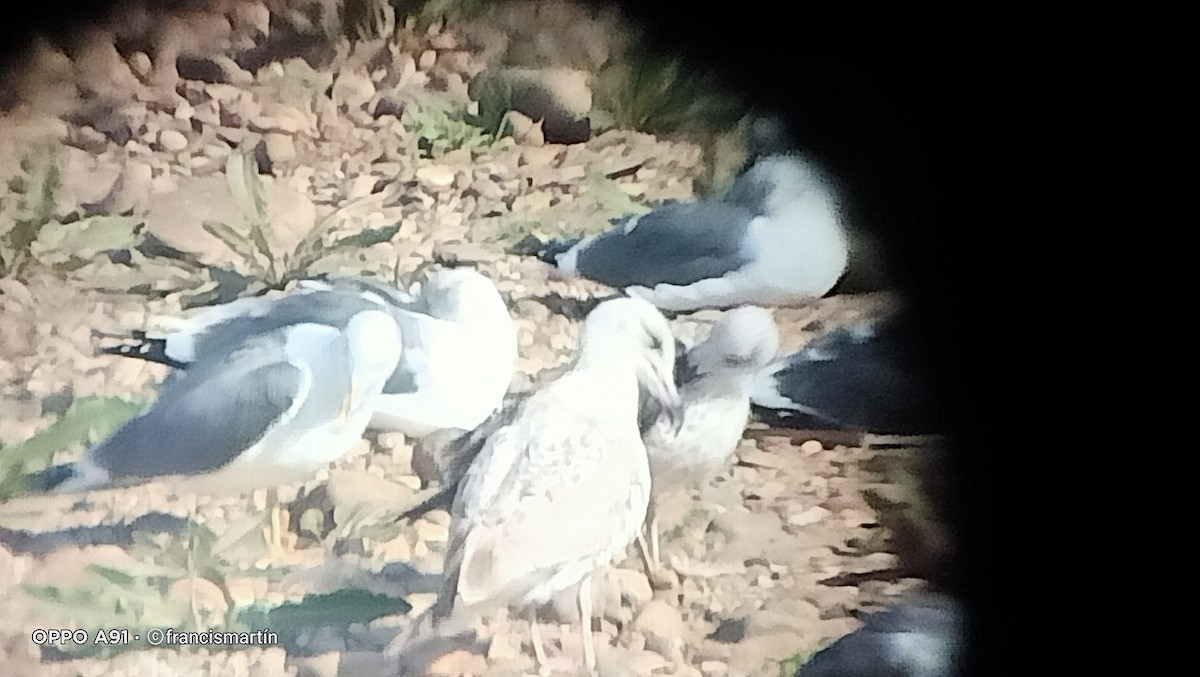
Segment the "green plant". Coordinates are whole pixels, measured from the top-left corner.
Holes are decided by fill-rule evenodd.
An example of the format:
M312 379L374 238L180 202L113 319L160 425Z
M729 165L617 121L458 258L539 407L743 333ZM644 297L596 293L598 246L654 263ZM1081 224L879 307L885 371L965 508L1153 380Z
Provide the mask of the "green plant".
M235 625L254 629L269 628L279 634L280 643L286 646L294 645L298 637L304 630L325 627L345 628L354 623L368 623L383 616L408 613L412 607L405 600L354 588L348 588L325 594L309 594L299 602L285 603L274 607L256 604L239 612Z
M594 107L608 115L615 126L634 129L658 135L679 135L690 136L714 134L730 129L746 113L743 103L711 73L692 68L681 56L662 53L650 47L644 36L634 34L623 54L611 59L597 75L594 88Z
M642 214L651 211L649 207L634 200L616 181L607 178L603 172L594 167L588 169L585 178L585 183L596 202L601 212L610 218L632 214Z
M342 24L344 34L351 39L366 40L388 38L394 35L397 27L395 9L389 0L346 0L342 8Z
M244 230L219 222L207 221L202 224L205 230L221 241L244 261L252 275L262 280L270 287L281 288L292 280L305 277L309 267L326 255L338 249L368 247L376 243L389 241L399 230L399 225L364 230L354 235L337 239L327 245L326 240L340 223L339 216L345 210L367 200L379 198L374 195L348 202L319 220L291 252L273 251L267 236L270 228L267 203L253 157L244 153L234 153L226 162L226 176L231 195L247 221Z
M404 17L408 28L415 31L425 31L436 25L449 25L481 16L500 3L487 0L391 0L399 16Z
M87 444L107 436L141 409L141 404L114 397L82 397L74 399L67 410L60 414L56 421L23 442L9 446L0 445L0 502L27 489L27 472L41 470L49 465L55 453L80 445Z
M138 634L142 640L135 644L129 644L129 648L146 648L146 631L154 627L187 627L187 604L181 599L172 598L167 592L171 581L158 566L140 564L131 571L96 565L87 567L85 576L74 585L26 585L22 587L28 596L41 603L46 615L72 621L79 627L87 629L118 626L129 629L129 639ZM82 645L66 644L61 651L73 657L115 653L123 648L121 644L96 644L93 635Z
M135 533L130 555L137 561L122 568L94 565L87 567L88 576L72 586L48 585L25 585L25 593L43 604L46 612L70 620L83 628L120 626L127 629L132 644L90 642L81 646L72 646L65 652L74 657L102 654L110 655L123 650L150 647L145 639L150 628L172 627L182 631L208 629L237 630L237 613L225 582L231 565L216 552L216 537L211 531L190 521L182 531L169 533ZM226 609L223 615L211 608L200 608L191 594L200 580L215 584L224 597Z
M816 652L815 648L795 654L780 663L780 677L794 677L800 667L807 663Z
M22 176L10 183L10 192L0 199L0 277L15 277L21 273L31 258L31 247L38 238L42 230L53 218L57 194L61 186L61 176L57 161L56 147L48 141L44 146L26 155L21 162Z
M444 98L435 96L414 97L405 110L402 122L404 129L416 140L416 150L428 157L437 157L461 148L480 149L490 146L499 137L501 123L496 123L496 129L483 127L487 122L471 115L465 110L457 107Z

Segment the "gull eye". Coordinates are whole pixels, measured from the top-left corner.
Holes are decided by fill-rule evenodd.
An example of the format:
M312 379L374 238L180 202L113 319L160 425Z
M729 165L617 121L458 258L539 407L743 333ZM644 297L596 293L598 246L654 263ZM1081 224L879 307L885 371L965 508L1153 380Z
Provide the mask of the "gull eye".
M656 351L660 351L663 346L662 340L659 337L651 335L651 346L652 350Z

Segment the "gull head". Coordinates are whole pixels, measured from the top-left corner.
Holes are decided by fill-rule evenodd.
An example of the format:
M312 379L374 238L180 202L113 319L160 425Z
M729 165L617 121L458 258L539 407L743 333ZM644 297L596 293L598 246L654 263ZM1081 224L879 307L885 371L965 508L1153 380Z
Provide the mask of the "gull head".
M779 351L779 339L778 330L770 311L756 306L742 306L726 312L705 341L698 345L689 353L688 360L699 375L726 373L751 377L770 364Z
M725 202L742 206L758 215L775 215L795 202L815 200L835 206L837 202L835 186L828 176L808 159L796 154L770 155L759 160L737 179L723 198Z
M649 395L661 403L675 427L682 423L682 406L674 379L676 352L675 340L669 324L660 311L647 301L635 298L621 297L601 302L585 317L581 340L581 358L585 360L596 352L619 355L633 362L639 382Z
M395 370L402 352L400 328L390 314L382 310L367 310L354 315L347 324L344 333L351 360L350 395L343 412L347 415L358 410L368 395L380 392L387 380Z
M473 269L464 267L443 268L430 272L422 284L421 296L432 316L452 321L458 321L489 309L503 308L506 314L507 309L494 283L485 275Z

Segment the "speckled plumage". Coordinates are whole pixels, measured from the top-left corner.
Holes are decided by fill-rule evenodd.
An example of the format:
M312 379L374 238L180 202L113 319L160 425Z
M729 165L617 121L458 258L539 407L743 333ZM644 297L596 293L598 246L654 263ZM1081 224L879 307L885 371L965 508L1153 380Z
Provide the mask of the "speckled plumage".
M779 344L778 331L770 312L762 308L747 306L726 312L707 339L690 350L682 360L685 364L678 384L683 410L682 423L677 430L662 416L658 416L643 434L649 456L655 499L665 492L687 488L710 477L724 466L740 441L750 413L750 388L758 372L775 357ZM651 540L650 558L654 565L658 564L657 523L652 500L648 524Z
M495 429L469 467L455 497L445 570L446 582L433 613L435 620L446 617L455 606L471 608L499 605L522 607L546 602L557 592L581 583L581 613L590 617L590 592L585 595L593 571L608 564L634 540L645 518L650 494L650 469L637 423L640 384L672 410L679 405L673 380L674 344L667 321L648 302L625 298L601 303L585 320L579 354L570 370L508 411L509 420ZM585 622L585 657L591 665L590 630Z

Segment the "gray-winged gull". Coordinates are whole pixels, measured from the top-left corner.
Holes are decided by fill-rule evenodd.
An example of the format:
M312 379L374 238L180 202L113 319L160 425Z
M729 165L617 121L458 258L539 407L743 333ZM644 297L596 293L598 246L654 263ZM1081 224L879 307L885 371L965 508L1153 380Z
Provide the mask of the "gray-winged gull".
M782 414L784 423L792 426L816 428L830 427L886 434L918 435L942 432L938 411L914 373L914 368L905 362L896 326L902 315L889 315L855 322L819 337L799 351L779 358L761 373L751 393L752 405Z
M511 382L517 358L517 334L506 304L491 280L478 272L465 268L452 268L433 272L424 284L418 299L424 305L423 312L396 310L404 344L404 354L398 367L386 384L370 426L377 429L400 431L410 436L420 437L440 429L473 430L499 408Z
M66 468L47 471L60 480L54 492L80 491L159 478L176 478L189 490L222 495L304 480L348 452L364 432L388 375L394 370L401 353L400 331L390 314L373 308L354 314L342 330L326 325L304 323L281 327L236 340L164 383L154 404L86 453L86 458Z
M388 312L400 327L405 350L385 385L370 427L418 437L443 428L473 429L499 407L511 381L517 355L517 335L506 305L493 283L486 276L464 267L430 271L418 296L412 297L368 279L348 278L329 281L304 281L299 289L276 298L252 297L217 306L183 323L180 328L163 336L135 335L136 343L103 351L183 367L241 337L304 321L340 327L354 314L371 308Z
M861 628L837 640L817 653L797 671L796 677L875 677L883 675L902 677L951 677L958 674L962 653L964 626L963 613L956 599L943 595L928 595L867 616Z
M668 492L687 488L710 477L723 467L741 440L750 412L750 389L760 371L776 357L779 343L778 330L769 310L746 305L724 313L707 338L680 358L676 379L682 403L682 424L678 427L655 406L644 406L642 414L643 436L649 454L653 491L647 522L648 541L647 564L652 573L659 565L659 529L655 507L659 497Z
M834 187L812 164L796 156L776 155L762 158L737 180L722 199L662 204L651 212L619 220L611 230L573 242L549 244L541 257L565 276L580 276L626 290L628 294L649 300L663 310L682 312L703 308L724 308L742 305L792 305L830 292L848 265L848 241Z
M595 650L591 633L591 578L595 570L607 565L635 539L645 519L650 489L649 464L637 424L640 387L672 411L678 411L679 397L673 382L675 346L667 320L649 303L629 297L601 302L584 320L579 351L569 371L506 410L508 419L497 424L467 470L453 503L451 530L446 556L444 588L427 616L436 628L456 610L508 605L530 609L531 636L538 662L547 664L536 620L536 606L547 602L558 592L578 584L585 665L595 668Z

